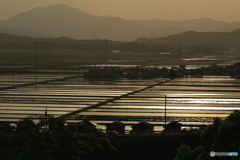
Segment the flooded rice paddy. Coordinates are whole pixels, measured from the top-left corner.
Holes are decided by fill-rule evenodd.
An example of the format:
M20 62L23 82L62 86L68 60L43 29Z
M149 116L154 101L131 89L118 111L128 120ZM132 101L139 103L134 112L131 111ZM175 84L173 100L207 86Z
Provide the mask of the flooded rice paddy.
M115 120L120 120L126 124L126 129L130 131L132 125L144 120L156 125L155 130L161 131L164 123L165 103L167 111L167 122L175 120L187 125L197 125L208 124L212 122L214 117L219 117L224 118L234 111L240 109L240 79L235 79L224 76L207 76L202 78L179 78L170 81L130 95L98 107L98 108L88 110L68 118L67 122L75 122L84 119L88 119L99 124L99 127L105 129L104 125ZM157 84L166 80L165 78L145 79L129 79L125 78L115 79L101 79L87 80L81 77L69 78L62 81L52 81L44 84L40 84L22 87L17 87L13 89L4 89L0 90L0 121L4 121L15 122L22 118L29 116L44 115L47 106L47 113L57 117L116 97L139 90L151 85ZM5 74L0 75L0 88L8 86L33 82L39 82L47 80L56 79L64 77L75 76L74 74L25 74Z

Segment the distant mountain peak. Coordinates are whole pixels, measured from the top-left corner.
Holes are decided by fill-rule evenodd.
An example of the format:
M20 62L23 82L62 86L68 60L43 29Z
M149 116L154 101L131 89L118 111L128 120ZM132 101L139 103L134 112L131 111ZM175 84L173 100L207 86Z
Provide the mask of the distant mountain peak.
M48 7L46 8L57 7L62 7L73 8L75 8L62 3L57 3L55 4L54 4L46 6L41 7L41 8L45 8Z
M213 21L211 20L216 21L212 19L207 17L202 17L195 20L210 20Z
M50 6L68 6L65 4L61 3L57 3L52 5Z
M26 12L23 13L27 13L30 14L37 13L35 12L41 13L43 14L47 12L47 13L51 13L58 12L61 14L62 13L71 13L76 12L74 13L79 13L87 15L91 15L93 16L92 14L88 13L85 12L77 8L66 5L61 3L56 3L58 4L55 4L47 6L43 6L34 8ZM20 14L16 15L17 16Z
M140 37L153 38L165 37L171 35L175 35L186 31L193 30L200 32L209 32L214 31L223 32L227 32L235 30L240 27L240 22L228 23L226 22L216 21L212 19L204 17L199 19L180 21L181 22L154 19L150 20L129 20L117 17L109 16L100 16L91 14L83 11L77 8L60 3L59 3L48 6L38 7L28 11L19 14L7 20L0 20L0 27L6 27L1 30L10 33L18 33L18 35L33 35L33 32L43 35L48 35L48 37L67 37L79 39L92 39L92 38L117 40L124 41L133 41ZM22 28L20 31L15 28ZM191 32L187 34L195 34Z
M58 4L54 4L46 6L39 6L32 9L28 11L22 13L24 13L29 12L37 10L49 9L64 8L73 8L75 7L71 7L67 5L60 3L56 3Z

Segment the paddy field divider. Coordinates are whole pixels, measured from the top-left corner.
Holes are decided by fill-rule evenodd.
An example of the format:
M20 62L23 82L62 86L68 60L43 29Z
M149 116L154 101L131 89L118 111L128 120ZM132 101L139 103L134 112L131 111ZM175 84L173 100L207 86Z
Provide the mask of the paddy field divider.
M62 81L73 78L77 78L80 76L69 76L67 77L59 78L47 80L42 81L38 82L25 83L23 84L14 85L6 87L0 87L0 91L10 89L15 89L20 87L24 87L40 84L46 84L50 82L61 81Z
M129 93L121 95L122 96L117 96L115 97L102 102L100 102L96 104L94 104L88 107L83 108L79 110L74 111L70 113L65 114L56 118L60 119L65 119L69 117L85 111L88 111L90 109L95 109L99 107L107 104L113 102L122 98L125 98L129 96L146 90L154 87L158 85L160 85L167 82L171 81L173 79L167 79L163 81L152 85L150 85L146 87Z

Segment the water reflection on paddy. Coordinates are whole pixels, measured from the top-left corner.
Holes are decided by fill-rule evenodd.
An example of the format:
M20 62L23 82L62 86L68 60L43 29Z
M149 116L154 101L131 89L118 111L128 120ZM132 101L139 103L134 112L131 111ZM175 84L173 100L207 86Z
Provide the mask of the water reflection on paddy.
M0 108L0 122L7 118L11 117L13 122L21 118L31 115L44 115L47 106L47 113L55 116L59 116L100 102L107 100L107 99L122 95L133 91L141 89L150 84L158 83L159 79L155 80L151 80L145 81L141 79L139 81L135 79L134 80L120 79L104 79L106 80L98 79L95 81L89 81L80 77L78 78L74 78L68 79L64 81L58 81L52 82L45 84L41 84L25 87L20 87L15 89L1 90L0 93L0 101L1 99ZM34 82L34 79L31 80Z
M83 115L100 116L133 116L140 116L144 119L148 119L144 117L163 117L164 113L163 111L161 112L152 113L142 112L143 113L135 112L94 112L91 111L87 112L77 114L79 115ZM225 112L220 114L217 114L213 112L210 114L206 113L206 114L203 113L199 114L191 113L187 113L181 112L183 113L167 113L167 116L172 117L173 120L175 116L176 117L202 117L225 117L230 113Z
M165 100L165 94L166 96L167 111L168 121L174 120L178 120L184 123L190 118L194 118L195 122L200 121L206 123L213 120L207 118L221 117L223 118L227 116L235 110L240 110L240 99L239 88L235 86L240 85L240 80L224 76L225 77L213 76L214 77L198 78L182 78L176 79L168 83L164 83L163 85L154 87L138 93L131 95L127 98L123 98L112 103L102 106L97 109L93 109L78 115L86 115L91 116L95 115L124 117L129 116L140 116L144 120L149 120L148 116L149 117L155 117L155 121L159 117L160 122L164 118ZM188 117L187 119L184 117Z
M135 124L140 120L147 120L151 123L159 125L163 123L165 104L165 96L166 94L167 113L168 121L177 120L184 124L190 123L199 124L210 124L214 117L219 117L224 118L234 111L240 109L240 80L224 76L225 77L213 76L215 77L193 78L179 78L167 83L162 84L128 96L107 104L95 109L91 109L78 115L80 119L85 118L98 122L102 125L110 122L116 119L122 120L128 124ZM48 108L48 114L52 114L56 117L103 101L132 92L163 81L165 79L128 79L124 78L118 79L106 79L86 80L80 77L68 79L64 81L57 81L44 84L39 84L35 86L24 87L0 91L0 121L8 120L15 121L30 115L43 115L47 106ZM69 121L79 121L75 119L69 119ZM34 77L30 80L34 83ZM42 76L43 80L47 76ZM126 121L126 117L131 119Z
M36 73L27 73L29 74L23 73L5 73L0 75L0 87L8 87L14 85L29 83L35 82L39 82L47 80L55 79L65 77L71 76L74 74L52 74Z

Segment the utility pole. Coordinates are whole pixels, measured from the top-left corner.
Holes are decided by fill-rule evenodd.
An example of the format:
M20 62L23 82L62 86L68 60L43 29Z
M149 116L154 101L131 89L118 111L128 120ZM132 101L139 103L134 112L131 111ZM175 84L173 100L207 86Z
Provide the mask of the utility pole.
M37 54L38 47L38 43L36 39L35 43L35 47L34 60L34 67L36 71L36 68L38 64L38 52Z
M182 55L180 54L182 54L181 43L182 42L179 42L179 46L178 51L179 55L179 59L181 59Z
M48 122L47 113L47 108L46 106L45 115L45 131L47 131L47 120Z
M166 115L166 94L165 96L165 127L166 125L167 118Z
M95 40L95 31L93 31L93 40Z
M164 129L164 133L166 136L166 131L167 133L166 128L166 124L167 118L166 114L167 114L166 112L167 106L166 102L167 98L166 100L166 94L165 96L165 113L164 120L165 118Z
M36 71L38 64L38 52L37 51L38 47L38 43L36 39L35 43L35 47L34 58L34 64L35 78L35 89L37 89L37 77L38 79Z
M105 50L104 51L105 55L104 58L106 62L108 58L108 41L109 40L105 39Z

